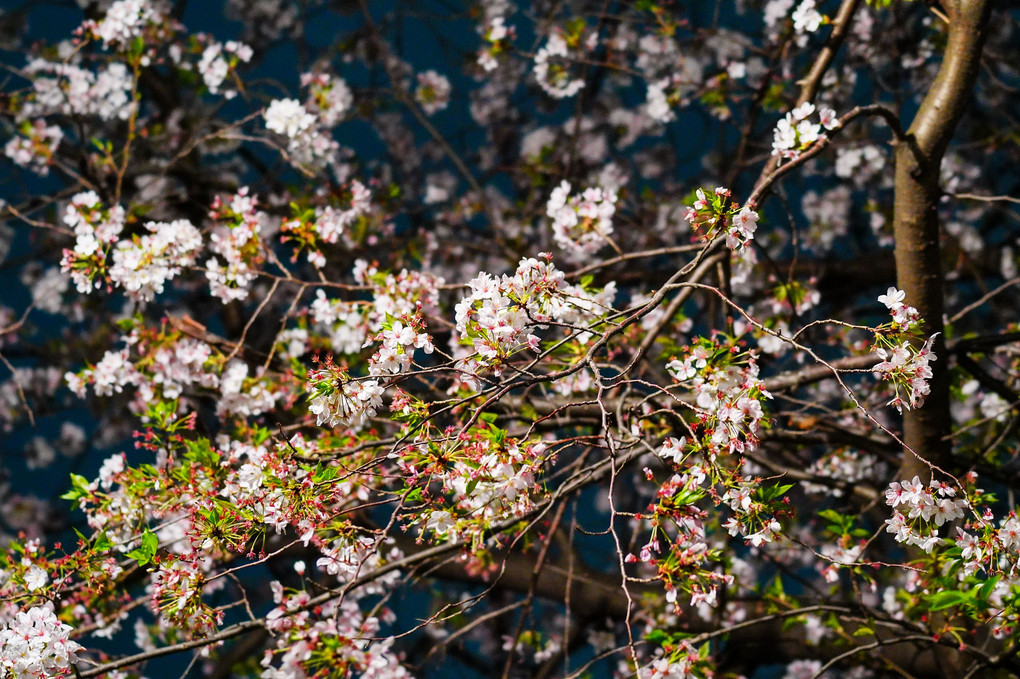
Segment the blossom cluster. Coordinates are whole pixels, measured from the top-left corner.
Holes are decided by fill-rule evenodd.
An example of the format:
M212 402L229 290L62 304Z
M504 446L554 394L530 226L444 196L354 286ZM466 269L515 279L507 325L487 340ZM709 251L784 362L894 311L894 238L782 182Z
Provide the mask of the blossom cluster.
M265 112L265 119L266 129L292 139L309 129L315 124L316 118L313 114L308 112L302 104L296 99L273 100Z
M246 299L264 256L260 235L266 216L258 210L257 196L249 195L248 187L241 187L228 203L218 196L214 201L208 214L214 225L210 238L210 250L219 257L210 257L206 262L206 274L212 295L221 299L224 304L234 300Z
M802 0L790 17L794 23L794 31L799 34L812 33L818 30L824 19L823 15L819 13L816 7L816 0Z
M110 5L103 18L98 21L87 21L84 27L104 42L107 47L114 45L125 45L129 43L135 38L141 35L142 31L149 22L157 22L161 20L160 6L147 0L118 0Z
M411 676L399 661L399 656L391 649L393 638L380 638L383 621L392 621L392 614L385 609L376 612L380 617L364 614L359 606L357 590L335 601L329 601L314 617L301 610L311 597L304 591L288 596L279 584L274 582L272 587L277 607L270 612L271 626L278 634L275 649L268 649L261 661L263 679L292 679L317 675L319 670L349 675L369 676L390 679L406 679Z
M126 217L124 209L119 204L107 210L102 207L98 195L92 190L73 195L67 207L63 220L65 224L73 229L76 239L74 249L64 249L61 264L62 271L68 273L80 293L87 294L94 288L99 288L108 275L107 259L111 244L116 242L125 224Z
M813 122L808 119L816 110L814 104L807 102L789 112L778 122L774 132L772 155L778 156L780 162L787 159L795 159L805 150L818 141L823 140L826 136L822 130L832 130L839 126L839 121L834 110L825 107L818 109L819 122Z
M462 541L477 549L484 540L485 533L494 523L516 516L521 516L534 507L534 498L543 491L536 481L547 461L547 445L541 442L521 441L506 436L506 432L483 422L461 435L458 441L449 443L424 442L406 446L397 458L397 464L407 487L434 482L441 484L442 494L432 499L427 510L408 514L409 522L419 524L422 536L453 542Z
M426 354L432 354L434 350L430 335L421 331L425 326L419 314L405 321L394 320L384 326L374 339L382 344L369 360L369 373L375 376L405 372L410 370L415 349L420 349Z
M256 374L251 377L249 365L244 360L233 358L223 368L218 382L219 396L217 403L217 414L222 417L233 415L244 416L256 416L269 411L282 399L288 395L288 388L265 374L261 366L257 368Z
M212 633L223 620L223 613L214 609L204 601L202 595L207 586L201 555L196 552L189 552L163 561L151 574L151 601L153 611L158 612L168 620L195 635L200 636Z
M727 489L722 498L729 506L733 515L722 524L731 536L742 535L753 548L775 541L781 534L781 523L769 513L768 506L755 497L757 484L746 482Z
M559 32L553 32L548 38L546 43L536 54L534 58L534 72L536 80L545 93L556 99L571 97L577 94L584 86L584 79L572 76L567 62L571 55L567 42Z
M914 345L906 333L916 328L921 320L917 310L903 302L906 294L892 286L878 299L885 304L892 314L891 332L889 338L881 330L876 336L876 354L883 360L872 368L882 380L890 382L894 389L894 396L888 403L901 411L905 408L909 410L921 407L930 391L929 381L933 374L929 363L938 359L931 348L937 336L932 334L919 349Z
M636 555L628 553L625 563L642 563L654 566L656 577L665 584L665 601L677 608L678 590L689 592L691 606L716 607L719 587L733 582L729 574L714 572L709 565L717 553L709 544L704 521L709 514L694 504L704 496L707 476L703 467L697 464L688 466L682 474L674 474L662 483L657 492L651 535ZM678 457L683 446L683 440L667 439L659 453ZM650 470L645 469L646 476L650 476Z
M743 251L748 243L753 240L759 216L749 205L739 206L735 203L728 203L732 193L726 187L716 187L712 193L706 193L701 187L695 191L695 200L685 213L685 218L694 230L707 226L703 239L710 240L721 232L725 234L727 248L736 251Z
M163 292L166 282L180 274L183 267L192 265L195 261L196 251L202 246L202 239L198 230L188 221L181 219L167 223L157 222L148 222L143 226L151 233L119 241L112 253L113 262L109 270L110 279L125 289L132 298L141 301L151 301L155 295Z
M933 374L929 363L937 358L931 348L936 336L932 335L919 350L908 342L904 341L899 346L888 349L879 346L875 351L883 360L871 369L880 375L881 379L890 381L894 385L895 393L889 404L901 411L905 408L909 410L921 407L930 391L929 381Z
M694 676L699 676L699 665L704 665L704 659L698 651L687 640L683 640L680 644L678 649L669 655L658 658L638 669L636 675L638 679L684 679Z
M616 192L596 187L587 188L579 195L571 196L571 185L565 179L551 194L546 206L546 214L553 220L552 225L553 235L557 244L572 255L590 255L602 247L613 232L612 218L615 213L617 197Z
M372 375L399 372L409 367L415 350L421 349L427 354L432 352L431 338L424 331L422 313L436 310L438 286L442 283L442 279L415 271L403 270L396 274L380 272L363 260L357 260L353 274L355 279L372 290L373 303L353 302L329 298L323 290L318 290L310 308L315 331L327 340L324 348L336 354L357 354L375 341L383 341L384 345L370 359Z
M354 95L344 79L321 71L314 71L301 74L301 85L308 88L309 97L305 103L304 108L318 117L320 124L326 128L334 127L350 112L354 105Z
M913 307L908 305L904 302L905 296L905 292L894 287L889 287L886 293L878 297L878 301L884 304L891 313L893 322L893 328L901 330L910 330L920 322L920 316L918 311Z
M636 58L632 66L644 75L647 82L645 102L634 122L645 124L651 121L664 124L676 120L674 106L687 103L699 90L705 75L704 61L689 54L681 54L676 42L666 35L648 34L639 37L633 34L619 33L610 43L611 47L625 52L636 46ZM719 34L720 40L712 46L718 49L717 56L726 58L739 55L743 50ZM733 77L744 77L740 73L743 63L735 59L727 70L733 73ZM616 114L621 117L624 112L621 108ZM639 134L640 128L632 131ZM660 126L649 126L654 130Z
M50 677L71 676L76 660L76 652L82 648L78 643L69 639L72 627L59 621L51 607L43 605L20 611L15 615L0 621L0 668L14 677L29 679L46 679Z
M342 582L357 576L358 572L372 568L372 561L378 561L378 553L375 542L372 538L363 535L354 537L344 536L339 537L328 546L322 548L323 556L316 561L316 567L321 569L330 575L337 576Z
M324 425L332 428L341 425L357 430L364 426L367 422L382 406L383 388L376 379L351 379L344 369L327 360L323 363L323 367L310 373L308 383L308 391L310 398L309 412L316 415L318 427Z
M499 64L498 58L510 49L515 32L515 27L506 25L504 16L496 15L491 17L481 29L484 41L488 44L478 51L477 63L484 71L491 72L498 68Z
M310 304L311 317L314 322L314 329L328 337L328 349L337 354L356 354L363 346L368 336L370 329L366 316L366 306L327 297L325 292L321 289L316 292L316 299Z
M501 363L525 347L538 351L539 337L529 330L549 319L547 312L552 295L564 284L564 275L551 262L528 258L522 259L514 276L495 277L483 271L468 284L472 292L456 305L456 323L462 342L469 343L477 354L472 360L464 363L464 368L494 367L498 372Z
M93 71L83 68L72 61L58 62L35 58L25 68L25 72L32 77L32 90L18 110L18 119L22 120L54 114L77 116L95 116L104 121L117 120L127 120L135 110L136 105L131 98L131 92L134 86L134 76L125 63L113 61Z
M541 259L525 258L521 260L514 275L493 276L483 271L468 284L473 292L458 303L455 308L459 344L471 347L475 352L457 362L461 382L474 388L478 386L478 370L491 367L498 376L507 360L523 349L539 351L540 339L536 332L553 321L585 327L596 324L610 311L616 288L612 282L601 291L593 292L580 285L566 284L564 273L556 268L548 254L540 253ZM587 343L592 336L590 332L574 331L576 340Z
M182 336L179 332L141 332L136 329L121 338L125 345L122 349L107 351L98 363L77 372L67 372L64 377L72 392L84 398L88 384L92 386L97 396L109 396L122 393L128 386L135 389L128 407L137 414L145 414L156 398L172 399L179 411L191 404L190 397L198 390L217 390L216 411L221 415L257 415L268 411L288 393L287 386L268 380L261 367L255 376L249 376L249 365L236 357L227 361L206 342Z
M350 207L340 210L328 205L317 212L314 227L319 238L326 243L336 243L346 232L358 218L369 213L372 206L372 195L370 190L357 180L353 180L350 184Z
M898 542L914 545L929 553L936 546L944 543L937 530L944 524L963 517L971 505L966 498L956 498L957 490L951 485L934 479L926 486L916 475L913 479L891 483L885 494L887 504L894 509L892 518L886 520L886 530L893 535Z
M250 61L253 54L252 48L245 44L235 41L229 41L222 43L212 41L204 49L197 65L197 69L210 93L215 94L222 94L227 100L237 95L237 89L222 86L227 78L236 68L239 63Z
M886 159L880 147L876 145L868 145L857 148L844 147L837 149L834 171L838 177L851 178L859 185L878 174L886 167Z
M865 542L854 543L850 535L844 535L834 544L823 545L821 552L822 556L830 562L822 570L822 575L826 582L833 583L838 582L839 578L838 572L841 568L853 565L858 562L865 546Z
M87 293L106 279L123 287L131 297L140 301L151 301L155 295L162 292L166 282L180 274L183 267L194 263L196 251L202 246L200 232L188 220L176 220L168 223L148 222L143 226L151 233L117 241L126 221L123 208L116 206L108 211L103 209L96 194L91 191L75 195L66 209L64 222L75 230L76 242L73 250L64 250L61 266L64 271L69 273L79 292Z
M754 450L758 443L758 435L764 423L763 400L772 398L759 378L759 369L755 355L751 352L742 358L731 355L729 351L720 351L714 342L700 337L682 358L674 358L665 367L677 382L688 384L695 394L695 405L701 415L705 434L704 440L700 442L707 454L713 456L719 453L740 453Z
M274 99L264 113L265 123L267 129L286 138L287 142L286 149L293 163L318 168L326 166L335 159L338 148L336 141L329 136L320 124L320 118L310 111L298 99ZM318 99L314 99L315 109L323 116L323 111L340 110L341 102L330 102L330 108L323 109ZM325 113L324 117L328 120L332 118L332 113ZM314 87L317 83L310 79L309 84ZM342 96L342 90L338 89L337 93Z
M451 92L450 80L445 76L433 70L428 70L417 75L418 86L415 92L415 99L427 115L431 115L446 108L449 104Z
M663 123L667 123L675 120L676 116L671 108L670 97L666 90L672 85L672 78L662 78L648 84L645 108L647 115L654 120Z
M476 468L462 466L446 476L445 485L461 513L476 522L499 520L507 514L522 515L532 507L530 494L534 486L536 473L536 463L541 463L541 453L545 446L540 444L522 449L516 445L509 446L504 456L491 452L480 460L480 465ZM446 532L443 528L443 513L439 511L432 514L426 524L426 528L430 528L441 534Z
M354 245L352 230L361 219L374 216L383 217L380 213L373 213L372 191L355 178L344 189L340 203L347 207L331 204L319 205L312 209L299 209L293 206L297 212L295 216L282 222L281 229L283 240L293 242L301 249L307 250L308 261L314 266L320 269L326 265L327 258L322 245L343 242L348 245Z
M21 134L12 136L4 147L4 154L19 166L31 169L41 176L46 176L54 160L54 156L64 136L60 126L47 126L44 118L39 118L32 122L24 121L19 128Z
M838 484L832 486L806 482L801 485L807 493L840 497L844 496L844 487L849 488L858 483L876 477L884 465L876 456L850 448L843 448L824 455L809 466L806 472L823 479L829 479Z

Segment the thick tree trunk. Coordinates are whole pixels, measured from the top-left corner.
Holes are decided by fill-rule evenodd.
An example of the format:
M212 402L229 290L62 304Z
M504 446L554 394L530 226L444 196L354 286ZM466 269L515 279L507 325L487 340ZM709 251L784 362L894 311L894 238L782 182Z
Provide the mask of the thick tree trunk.
M906 294L906 302L917 308L925 322L922 330L926 336L943 332L943 281L939 243L937 205L940 197L939 172L944 152L963 113L976 80L992 2L988 0L949 0L943 3L949 19L948 40L943 61L935 81L921 105L907 133L907 139L896 148L895 204L894 211L895 254L898 285ZM937 360L932 365L931 393L923 407L906 413L904 420L904 455L901 470L902 477L930 477L929 463L939 466L947 465L951 454L948 376L944 334L940 334L933 347Z

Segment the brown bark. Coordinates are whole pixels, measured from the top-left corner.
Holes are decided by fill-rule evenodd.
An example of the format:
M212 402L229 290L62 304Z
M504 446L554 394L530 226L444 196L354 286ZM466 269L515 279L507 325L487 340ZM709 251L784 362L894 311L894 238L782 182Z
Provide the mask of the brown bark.
M952 0L944 3L949 19L948 39L942 64L907 133L907 139L896 148L895 202L894 213L895 254L898 286L906 292L906 303L917 308L924 320L923 333L927 336L943 332L943 279L940 254L937 206L940 197L939 170L945 150L964 111L977 76L991 7L991 0ZM931 477L930 465L947 465L951 454L948 375L944 335L940 334L933 346L937 359L932 365L931 392L924 407L905 413L903 438L905 449L901 470L902 477Z

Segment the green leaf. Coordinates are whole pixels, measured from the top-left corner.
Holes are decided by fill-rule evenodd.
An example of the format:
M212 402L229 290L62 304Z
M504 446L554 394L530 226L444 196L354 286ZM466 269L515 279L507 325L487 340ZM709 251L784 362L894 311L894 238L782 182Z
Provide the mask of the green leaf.
M935 611L947 609L964 603L972 599L972 593L956 590L937 592L928 598L930 611Z
M645 639L651 643L660 645L669 640L670 640L670 635L660 629L656 629L645 635Z
M72 489L60 496L63 499L76 501L83 497L87 497L90 493L89 482L85 477L71 473Z
M764 501L770 501L780 497L790 490L793 486L793 484L785 484L787 485L764 486L760 486L757 492L759 497Z
M313 476L313 481L316 483L321 483L331 481L337 477L337 468L333 466L328 466L323 468L318 468Z
M976 591L976 598L982 601L987 601L992 591L1001 578L997 576L988 579L979 586Z
M103 552L112 549L113 545L109 539L107 533L103 530L97 537L93 545L93 549L98 552Z
M272 433L267 428L263 427L257 427L254 432L254 441L255 445L260 445L272 437Z
M155 555L158 545L158 537L148 529L144 530L141 540L141 546L137 549L133 550L126 555L137 561L140 566L144 566L150 563Z
M677 507L688 506L694 504L703 498L707 494L703 491L697 490L689 490L676 493L672 499L672 504Z
M827 529L832 533L839 536L850 534L858 531L852 531L853 522L853 518L830 509L819 511L818 516L828 522Z
M125 332L133 331L137 324L135 318L124 318L116 321L116 325Z
M781 576L777 575L767 587L766 592L769 596L781 601L781 600L785 599L786 595L784 589Z
M204 438L194 440L190 440L186 442L187 451L184 457L199 466L215 468L219 466L220 460L220 455L212 448L208 439Z
M139 36L134 39L130 45L129 54L133 59L137 59L143 54L145 47L144 40Z

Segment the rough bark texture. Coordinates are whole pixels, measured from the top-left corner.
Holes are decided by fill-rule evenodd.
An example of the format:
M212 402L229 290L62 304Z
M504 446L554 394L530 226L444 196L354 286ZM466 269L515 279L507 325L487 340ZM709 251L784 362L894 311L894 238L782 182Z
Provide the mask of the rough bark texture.
M917 308L925 322L923 330L926 336L943 332L943 278L940 257L937 205L940 197L939 171L944 152L965 109L977 75L991 7L991 0L956 0L944 3L949 19L948 38L944 58L935 81L921 105L907 133L907 141L897 146L894 213L895 253L898 286L906 292L906 302ZM917 456L935 465L947 465L952 445L946 437L950 430L948 375L944 335L940 334L933 347L938 360L932 364L931 393L923 408L908 412L904 419L904 442L906 446L901 472L904 477L910 478L915 474L930 478L929 466Z

